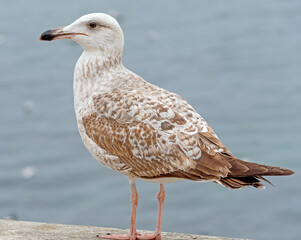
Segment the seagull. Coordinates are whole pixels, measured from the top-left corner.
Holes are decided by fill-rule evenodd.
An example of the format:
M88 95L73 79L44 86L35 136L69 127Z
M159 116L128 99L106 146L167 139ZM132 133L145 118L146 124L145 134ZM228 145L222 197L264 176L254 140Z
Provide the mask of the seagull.
M68 26L46 31L41 34L40 40L49 41L59 39L71 39L80 45L84 50L76 64L74 72L74 106L80 135L85 146L95 159L108 168L127 176L131 189L131 220L130 231L128 235L97 235L102 239L125 239L132 240L161 239L162 214L165 195L164 184L184 180L189 180L202 182L209 181L217 183L231 189L238 189L248 186L259 188L264 188L262 181L270 182L262 176L290 175L295 173L291 170L244 161L237 158L225 147L215 133L207 123L186 100L177 94L153 85L123 66L122 59L124 44L124 36L121 27L113 17L103 13L93 13L81 17ZM136 229L136 212L138 201L138 195L135 183L136 179L142 179L149 182L158 183L160 187L157 195L158 203L158 210L156 231L152 234L140 235Z

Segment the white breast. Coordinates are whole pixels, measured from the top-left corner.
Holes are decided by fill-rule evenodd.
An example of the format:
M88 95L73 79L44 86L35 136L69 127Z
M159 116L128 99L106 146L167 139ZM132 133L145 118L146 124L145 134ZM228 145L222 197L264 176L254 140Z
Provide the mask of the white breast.
M98 94L103 90L107 90L111 76L107 73L103 72L101 76L94 72L90 66L100 64L96 61L101 61L101 59L91 56L84 52L77 62L74 72L74 80L73 84L74 94L74 106L78 127L79 132L81 137L84 144L88 150L99 162L105 166L110 168L115 171L128 175L130 168L125 166L119 159L118 157L108 154L105 150L101 148L93 141L87 136L82 120L84 116L87 116L91 114L95 111L93 103L93 95Z

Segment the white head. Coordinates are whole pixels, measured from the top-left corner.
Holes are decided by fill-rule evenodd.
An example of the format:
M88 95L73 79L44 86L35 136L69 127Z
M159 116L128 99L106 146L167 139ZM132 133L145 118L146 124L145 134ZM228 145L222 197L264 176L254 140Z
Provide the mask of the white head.
M92 51L96 52L98 51L105 55L106 53L115 55L118 54L122 55L123 48L124 42L124 38L122 30L120 26L116 20L109 15L102 13L94 13L92 14L84 15L68 26L52 30L45 31L41 36L40 39L41 40L49 41L57 39L71 39L81 45L85 51Z

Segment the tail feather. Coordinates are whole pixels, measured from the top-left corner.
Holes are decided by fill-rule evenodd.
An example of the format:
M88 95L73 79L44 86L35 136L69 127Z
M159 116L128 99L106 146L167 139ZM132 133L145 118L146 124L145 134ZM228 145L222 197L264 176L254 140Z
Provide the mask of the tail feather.
M251 186L257 188L265 188L263 184L259 181L262 180L272 185L274 185L269 181L262 176L272 176L291 175L295 173L291 170L287 169L283 169L279 167L275 167L271 166L248 162L233 158L228 160L232 166L229 173L227 177L219 179L217 182L228 188L235 189L239 189L247 186Z
M227 177L240 177L261 176L274 176L287 175L291 175L295 173L292 170L280 168L281 167L276 167L254 163L249 162L241 160L234 158L229 158L228 160L231 165L230 171ZM242 169L242 165L243 167L243 172Z
M222 178L218 181L217 182L228 188L235 189L240 189L247 186L251 186L257 188L265 188L264 186L257 177L232 177L230 178Z
M247 186L251 186L257 188L265 188L261 181L264 181L272 185L272 183L262 176L272 176L291 175L295 173L291 170L287 169L283 169L279 167L275 167L271 166L248 162L236 158L232 155L217 154L213 156L208 154L209 153L204 152L198 162L196 167L191 169L187 171L180 170L157 176L150 178L179 178L192 180L197 181L211 181L219 183L228 188L235 189L239 189ZM142 177L146 179L150 177L148 177Z

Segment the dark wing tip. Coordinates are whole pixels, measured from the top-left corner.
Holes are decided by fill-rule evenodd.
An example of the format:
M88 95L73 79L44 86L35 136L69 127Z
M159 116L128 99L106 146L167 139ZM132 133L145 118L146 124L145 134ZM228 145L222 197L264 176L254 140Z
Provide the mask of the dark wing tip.
M295 174L295 172L289 169L282 169L284 173L283 175L291 175Z

